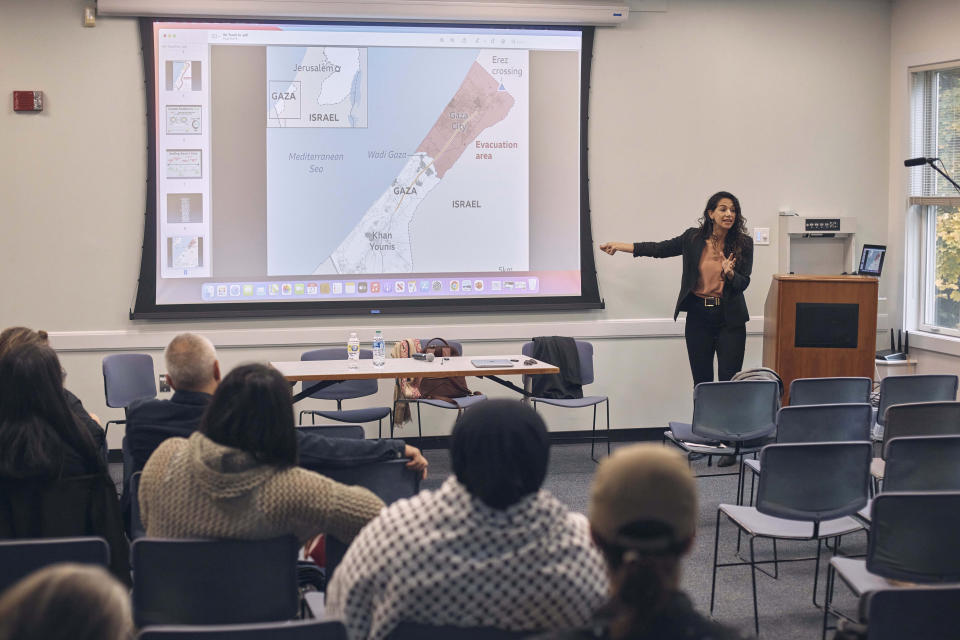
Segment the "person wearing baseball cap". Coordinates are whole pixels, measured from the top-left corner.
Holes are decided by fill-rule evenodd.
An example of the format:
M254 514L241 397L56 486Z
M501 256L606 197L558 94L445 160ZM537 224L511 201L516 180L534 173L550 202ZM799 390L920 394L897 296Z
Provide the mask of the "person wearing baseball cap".
M588 514L593 538L606 560L611 582L611 597L586 627L541 636L543 640L584 640L590 638L617 640L675 639L694 640L735 640L741 636L696 612L689 599L679 588L681 558L692 550L698 513L696 484L683 455L659 445L640 444L621 448L600 463L593 481Z

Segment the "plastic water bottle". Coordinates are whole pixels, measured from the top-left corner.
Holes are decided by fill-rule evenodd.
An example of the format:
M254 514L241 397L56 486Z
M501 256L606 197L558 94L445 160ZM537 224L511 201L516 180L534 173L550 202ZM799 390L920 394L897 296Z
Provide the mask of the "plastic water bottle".
M376 330L372 345L373 365L379 367L384 366L386 357L385 346L381 330Z
M353 369L357 369L359 366L359 340L357 332L351 332L347 344L347 350L348 368Z

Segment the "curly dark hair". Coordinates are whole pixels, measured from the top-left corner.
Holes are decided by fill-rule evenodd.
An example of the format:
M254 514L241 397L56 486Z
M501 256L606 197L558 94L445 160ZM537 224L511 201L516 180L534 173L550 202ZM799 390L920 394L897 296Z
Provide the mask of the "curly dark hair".
M728 198L733 202L733 207L736 213L736 218L734 224L726 235L723 252L726 256L731 253L738 259L741 257L743 249L750 237L746 230L745 221L738 198L728 191L719 191L711 196L708 200L702 216L699 220L700 224L699 236L706 241L713 235L714 224L708 213L716 208L721 199Z

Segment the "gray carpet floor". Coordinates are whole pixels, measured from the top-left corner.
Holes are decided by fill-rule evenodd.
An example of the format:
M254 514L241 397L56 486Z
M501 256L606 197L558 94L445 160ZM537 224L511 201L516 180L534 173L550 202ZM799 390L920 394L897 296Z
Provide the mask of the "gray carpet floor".
M823 611L812 603L814 562L781 563L777 580L758 572L757 587L761 637L782 640L812 640L820 638ZM737 476L698 478L700 513L694 549L684 562L682 586L703 614L709 611L714 536L718 504L736 502ZM596 464L591 461L589 444L553 445L545 487L572 510L586 513L591 482ZM744 636L753 636L752 593L749 567L729 567L718 570L715 619L742 632ZM445 450L429 450L424 452L430 463L428 479L422 484L422 489L437 489L451 473L449 452ZM737 562L736 550L737 536L735 527L722 517L720 529L719 562ZM779 559L809 557L815 554L816 542L782 541L778 543ZM866 537L862 532L843 538L840 552L846 555L866 554ZM841 585L837 585L834 604L849 612L856 612L856 599ZM757 559L772 559L772 545L769 540L758 540L755 546ZM825 551L820 567L817 601L822 605L828 555ZM706 459L692 463L696 474L703 474L730 471L707 466ZM111 474L119 486L122 466L115 463L110 465ZM742 556L747 558L748 548L744 542Z
M761 637L782 640L812 640L821 638L822 610L812 603L814 565L812 561L781 563L777 580L758 572L757 587ZM718 504L736 502L737 476L699 478L699 520L694 549L684 562L682 586L703 614L709 611L714 538ZM590 484L596 465L590 460L590 444L553 445L545 488L575 511L586 513ZM731 567L718 569L714 618L749 637L754 635L751 581L749 567ZM449 455L447 450L429 450L424 453L430 462L430 476L421 486L425 489L437 489L451 472ZM719 562L737 562L736 549L737 539L736 528L722 516L720 530ZM779 559L811 557L815 555L817 543L806 541L780 541L777 547ZM845 555L861 555L866 553L866 538L864 533L857 533L842 539L841 553ZM841 584L835 590L834 605L852 613L856 611L856 600ZM772 559L771 541L758 539L755 545L756 559ZM822 606L828 554L825 550L821 560L817 602ZM696 474L705 474L735 470L707 466L706 459L692 463ZM747 559L749 552L745 536L741 554Z

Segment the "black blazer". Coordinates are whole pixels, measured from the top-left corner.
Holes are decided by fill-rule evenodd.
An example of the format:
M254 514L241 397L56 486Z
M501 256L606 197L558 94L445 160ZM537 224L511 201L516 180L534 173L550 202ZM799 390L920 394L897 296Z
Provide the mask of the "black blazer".
M633 256L638 257L666 258L683 255L683 269L680 289L674 315L675 320L681 310L688 311L684 305L688 296L696 287L699 277L699 263L705 244L705 239L700 237L698 228L689 228L680 236L661 242L634 242ZM734 267L734 276L730 279L724 279L723 302L724 319L727 326L745 325L749 318L743 292L748 287L752 270L753 250L753 240L746 236L746 243Z

